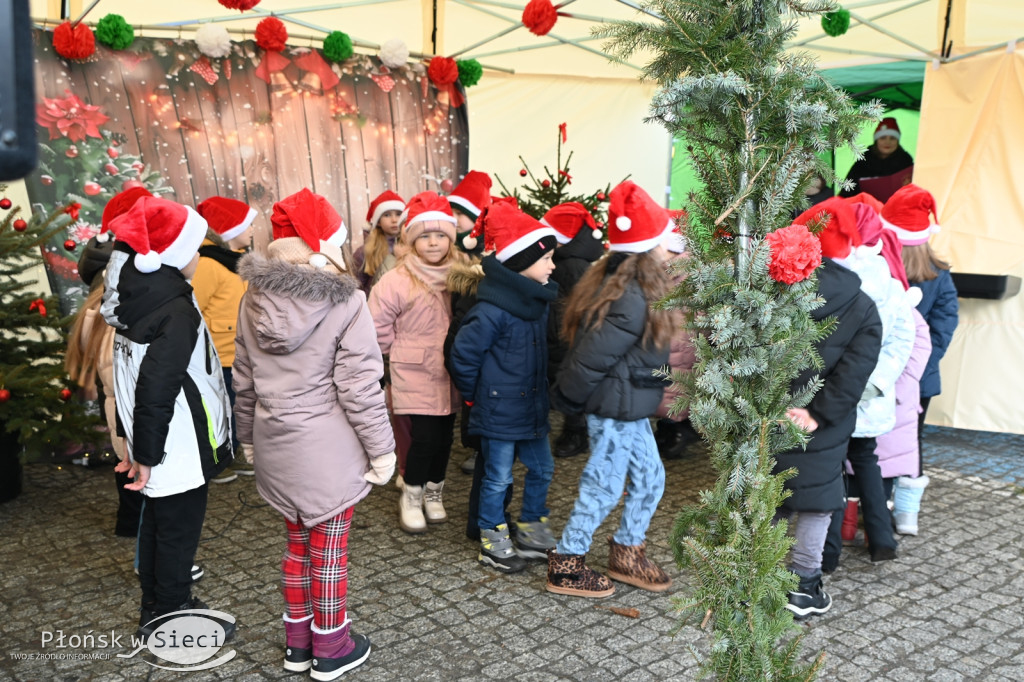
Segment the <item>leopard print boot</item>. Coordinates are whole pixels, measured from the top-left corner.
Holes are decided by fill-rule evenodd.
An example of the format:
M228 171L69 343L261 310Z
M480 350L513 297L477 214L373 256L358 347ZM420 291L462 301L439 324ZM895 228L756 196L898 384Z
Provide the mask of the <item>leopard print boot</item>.
M645 551L646 543L635 546L627 546L616 543L613 538L609 538L609 575L612 579L632 585L642 589L658 592L667 590L671 585L671 579L663 570L646 557Z
M607 577L591 569L585 565L585 555L578 555L558 554L552 549L547 550L548 566L546 590L554 593L591 598L602 598L612 595L616 588Z

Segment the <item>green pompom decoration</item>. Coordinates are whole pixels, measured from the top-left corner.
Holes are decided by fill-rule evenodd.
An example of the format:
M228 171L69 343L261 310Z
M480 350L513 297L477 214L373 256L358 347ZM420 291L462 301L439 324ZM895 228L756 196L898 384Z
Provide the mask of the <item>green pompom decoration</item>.
M333 31L324 39L323 46L323 52L325 57L329 60L335 62L342 62L352 57L354 53L353 43L349 35L340 31Z
M98 23L95 30L96 39L101 43L115 50L122 50L130 46L134 39L134 31L121 15L111 13L103 17Z
M466 60L457 60L456 63L458 70L460 83L465 87L470 87L478 83L482 76L483 68L476 59L468 59Z
M835 37L845 34L849 28L850 24L850 12L843 9L827 13L822 17L821 22L823 30L830 36Z

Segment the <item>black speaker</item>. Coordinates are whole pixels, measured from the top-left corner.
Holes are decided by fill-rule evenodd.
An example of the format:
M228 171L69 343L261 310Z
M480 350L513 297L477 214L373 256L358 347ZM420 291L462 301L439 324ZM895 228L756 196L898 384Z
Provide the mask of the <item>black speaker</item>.
M35 168L37 159L37 144L36 140L34 78L33 70L34 56L30 25L29 0L0 0L0 181L21 179Z

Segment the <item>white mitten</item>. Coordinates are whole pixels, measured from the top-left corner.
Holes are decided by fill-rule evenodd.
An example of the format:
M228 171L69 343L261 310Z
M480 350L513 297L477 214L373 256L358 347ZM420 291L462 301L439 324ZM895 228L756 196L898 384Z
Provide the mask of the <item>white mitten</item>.
M364 474L364 479L372 484L382 486L387 484L393 475L396 467L397 458L395 452L392 452L370 459L371 470Z

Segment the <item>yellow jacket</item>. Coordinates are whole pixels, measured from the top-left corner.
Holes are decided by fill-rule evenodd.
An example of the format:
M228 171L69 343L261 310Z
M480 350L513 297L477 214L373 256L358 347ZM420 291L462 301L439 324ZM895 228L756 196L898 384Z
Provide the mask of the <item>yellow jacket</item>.
M235 355L235 340L238 312L241 299L246 290L246 285L240 277L215 259L201 255L192 283L199 308L204 318L218 352L222 367L232 367ZM213 245L213 241L205 240L203 246Z

